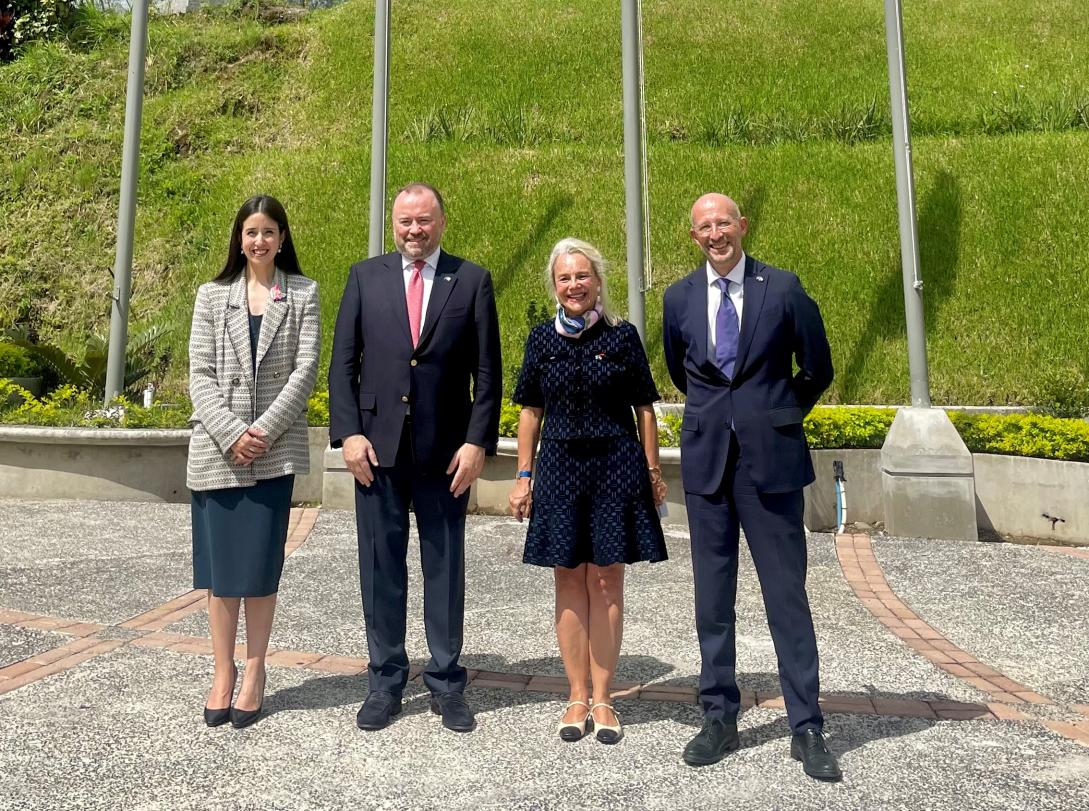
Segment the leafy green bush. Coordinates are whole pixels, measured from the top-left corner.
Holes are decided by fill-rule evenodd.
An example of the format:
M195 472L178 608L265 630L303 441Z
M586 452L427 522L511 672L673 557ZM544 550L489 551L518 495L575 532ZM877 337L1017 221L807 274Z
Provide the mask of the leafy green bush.
M39 341L24 328L13 328L4 333L5 340L24 350L54 371L62 383L76 390L87 390L89 394L102 396L105 391L108 359L109 339L103 336L92 336L87 339L79 356L71 356L60 347ZM148 376L160 381L170 361L171 353L164 340L173 329L155 325L130 336L126 346L126 362L123 381L125 393L132 397L139 396L142 382Z
M308 401L307 422L310 427L321 426L328 426L330 421L329 414L329 392L325 390L314 392Z
M964 412L950 412L950 418L970 450L975 453L987 453L1071 461L1089 462L1089 423L1078 419L1066 419L1037 414L1014 414L1010 415L972 414Z
M25 349L8 343L0 342L0 378L27 378L39 376L42 368L39 363L35 361Z
M804 422L804 429L811 448L839 448L848 449L881 447L896 414L895 409L859 408L820 408L812 410Z
M0 423L7 424L65 427L186 428L193 407L184 397L180 402L168 406L160 405L144 408L122 397L113 401L109 407L103 408L98 395L69 385L62 386L40 399L35 399L27 390L0 379Z
M518 405L508 401L503 401L501 409L499 428L499 436L513 438L517 437L518 426L521 407Z
M36 40L52 39L63 33L71 24L83 0L0 0L0 60L5 61L12 59L16 54L16 48Z

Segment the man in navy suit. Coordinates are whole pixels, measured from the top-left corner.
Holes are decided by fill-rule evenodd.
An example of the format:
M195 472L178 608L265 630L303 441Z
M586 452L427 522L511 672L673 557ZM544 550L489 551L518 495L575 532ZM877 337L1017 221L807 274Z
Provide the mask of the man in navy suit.
M336 322L329 375L331 446L342 447L345 463L356 479L355 489L360 579L369 654L369 693L357 716L357 727L369 730L384 728L401 710L401 697L410 669L405 649L409 507L416 515L424 582L425 631L431 657L422 677L432 694L431 707L449 730L471 731L474 717L465 699L466 671L458 662L462 646L464 607L464 529L469 487L482 471L485 455L496 453L502 379L498 321L491 276L485 269L439 248L446 223L440 192L427 184L413 183L398 191L391 210L396 251L352 266Z
M791 753L811 777L838 781L841 771L823 739L816 642L805 586L807 561L803 513L803 488L815 478L801 422L833 379L831 356L820 312L795 275L746 256L741 245L749 224L730 197L707 193L692 205L690 235L706 256L706 263L667 289L664 300L664 350L670 377L686 398L681 435L681 469L691 534L697 626L702 662L699 689L704 725L684 751L684 760L695 767L716 762L740 746L736 722L741 704L736 677L735 604L740 524L754 560L776 653L784 699L792 732Z

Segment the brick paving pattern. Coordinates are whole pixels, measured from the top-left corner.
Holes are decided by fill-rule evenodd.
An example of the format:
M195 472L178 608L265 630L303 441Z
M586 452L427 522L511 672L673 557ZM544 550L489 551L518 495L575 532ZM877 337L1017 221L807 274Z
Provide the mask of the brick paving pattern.
M849 533L836 538L837 555L846 581L869 612L904 643L941 669L989 694L993 701L986 704L940 700L923 700L838 693L821 694L821 707L827 713L956 721L973 720L1039 723L1071 740L1089 746L1089 705L1076 705L1068 709L1086 720L1037 719L1025 712L1031 705L1053 705L1051 700L979 661L920 618L892 592L874 555L869 536ZM121 623L118 627L136 635L130 639L104 638L117 628L69 619L0 609L0 624L53 632L75 638L45 652L0 669L0 694L12 691L126 645L169 650L184 655L211 656L211 639L163 630L182 619L205 609L205 592L194 590ZM268 665L341 675L362 675L367 668L366 659L308 651L268 649ZM468 670L469 682L477 687L564 695L568 690L567 678L526 673ZM612 696L619 699L692 704L697 702L696 687L655 683L617 683ZM320 514L317 508L292 509L286 551L289 555L305 543ZM781 709L785 706L781 694L742 690L741 707ZM1050 547L1053 552L1088 557L1089 551ZM410 669L410 678L418 680L421 668L417 664ZM245 658L245 645L239 645L237 655Z

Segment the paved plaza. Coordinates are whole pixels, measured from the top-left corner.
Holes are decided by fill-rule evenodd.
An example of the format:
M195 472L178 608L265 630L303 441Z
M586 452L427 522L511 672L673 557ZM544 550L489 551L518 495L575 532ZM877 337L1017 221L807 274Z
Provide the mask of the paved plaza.
M409 684L406 712L384 731L365 733L354 728L355 712L366 694L365 661L353 515L345 512L295 509L270 658L265 716L251 729L205 728L200 713L213 672L203 592L192 592L188 505L45 501L0 503L0 808L55 809L559 808L904 809L1089 809L1089 550L1000 544L940 542L853 534L810 537L810 596L820 645L826 731L846 775L842 784L817 784L791 758L774 654L751 561L743 554L738 597L738 665L743 693L742 750L698 771L681 762L680 751L701 723L694 690L699 666L687 532L668 530L669 562L631 567L627 575L625 636L616 686L626 737L612 748L591 739L563 744L554 732L567 688L552 632L552 573L520 563L525 526L506 518L470 516L467 543L467 602L464 662L473 678L466 693L479 714L477 731L459 735L442 728L417 677ZM418 563L411 568L408 647L415 671L426 660Z

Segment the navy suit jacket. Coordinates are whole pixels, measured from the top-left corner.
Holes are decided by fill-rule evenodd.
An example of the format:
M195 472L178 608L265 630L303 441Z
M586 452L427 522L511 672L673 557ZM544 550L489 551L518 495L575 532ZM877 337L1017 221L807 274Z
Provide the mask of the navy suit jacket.
M671 380L687 396L681 434L682 483L686 492L708 495L718 490L725 472L732 425L741 450L741 460L759 492L788 492L801 489L815 478L801 422L833 379L831 354L818 306L806 293L796 275L746 256L744 296L738 354L732 381L716 365L708 344L708 288L705 265L666 289L663 314L664 352Z
M502 369L497 311L490 273L479 265L441 251L418 345L414 350L410 336L401 254L392 253L359 262L351 269L336 322L329 374L331 447L338 448L349 435L364 434L373 444L380 466L394 466L406 415L411 408L413 449L416 464L425 472L444 472L458 448L466 442L482 446L489 455L495 454L501 403Z

